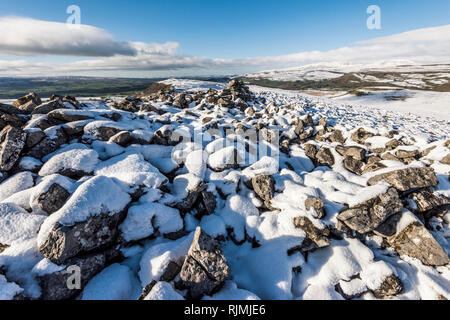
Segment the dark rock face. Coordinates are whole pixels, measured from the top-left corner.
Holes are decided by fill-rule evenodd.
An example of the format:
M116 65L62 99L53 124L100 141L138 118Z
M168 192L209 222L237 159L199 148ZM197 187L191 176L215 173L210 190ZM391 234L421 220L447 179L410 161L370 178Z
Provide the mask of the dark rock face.
M332 153L329 148L321 148L316 155L316 158L319 164L321 165L325 165L331 167L333 166L335 162L334 157Z
M375 198L362 203L357 206L344 211L338 215L338 219L346 224L350 228L362 234L369 232L376 228L390 216L402 210L403 206L395 189L391 188L385 193Z
M66 261L66 268L63 270L38 277L39 282L42 290L41 299L46 300L63 300L70 299L78 295L88 282L93 277L109 264L120 258L120 252L113 250L108 250L108 251L72 258ZM68 283L70 282L73 270L68 269L70 267L78 267L80 271L80 288L69 288Z
M26 141L26 134L23 130L10 126L6 126L0 133L0 171L8 171L12 169L18 160Z
M436 186L439 182L436 176L433 168L422 167L418 168L410 168L389 172L372 177L368 181L368 185L374 185L381 181L385 182L389 184L395 188L400 191L408 191L412 189Z
M55 212L61 208L64 204L70 195L70 193L64 188L58 184L55 183L50 186L48 190L39 195L35 200L36 205L37 205L44 211L49 215Z
M106 247L112 244L118 235L117 227L123 216L123 213L117 213L113 215L104 214L93 217L86 221L78 223L72 226L65 226L58 223L54 226L45 242L39 248L39 252L55 264L64 264L67 259L77 256L79 254Z
M195 299L202 297L204 295L210 295L218 289L228 277L230 272L226 259L223 254L219 243L208 235L199 227L196 230L194 238L181 270L180 276L182 286L188 289L190 296Z
M387 297L394 296L402 292L403 288L402 284L399 278L394 275L391 275L386 278L378 289L372 290L372 291L377 298L383 298Z
M328 229L324 229L322 230L314 226L314 225L308 218L304 217L298 217L294 219L294 225L295 227L303 230L306 234L307 238L311 239L318 248L326 247L330 245L330 241L328 238L330 234Z
M425 227L418 222L413 222L396 236L388 240L391 246L394 248L398 255L406 255L420 260L423 264L431 266L442 266L448 264L450 261L447 254L439 244L428 231Z

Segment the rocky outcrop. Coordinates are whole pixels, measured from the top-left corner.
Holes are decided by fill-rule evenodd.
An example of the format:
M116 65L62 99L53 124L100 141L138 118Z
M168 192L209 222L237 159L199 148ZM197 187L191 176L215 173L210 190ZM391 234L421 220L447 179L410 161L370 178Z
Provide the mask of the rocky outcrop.
M180 277L183 287L187 288L190 296L195 299L200 298L204 295L210 295L218 289L230 275L230 271L226 259L223 254L219 243L208 235L199 227L195 230L195 236L180 272Z

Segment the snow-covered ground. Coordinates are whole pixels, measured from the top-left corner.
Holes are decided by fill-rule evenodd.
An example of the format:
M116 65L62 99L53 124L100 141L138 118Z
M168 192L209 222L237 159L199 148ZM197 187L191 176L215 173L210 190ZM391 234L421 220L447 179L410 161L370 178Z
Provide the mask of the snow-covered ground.
M252 86L248 89L237 82L229 86L199 81L178 79L164 81L185 93L173 92L137 100L79 101L84 103L59 102L48 111L36 113L2 145L3 150L22 149L0 159L3 167L10 165L0 186L0 300L24 297L48 299L121 299L174 300L191 298L236 300L273 299L450 299L449 239L450 169L449 122L439 118L417 116L403 112L374 109L288 91ZM67 286L67 269L83 264L82 289L72 291ZM21 130L38 141L26 140ZM252 132L258 132L260 139L251 139Z

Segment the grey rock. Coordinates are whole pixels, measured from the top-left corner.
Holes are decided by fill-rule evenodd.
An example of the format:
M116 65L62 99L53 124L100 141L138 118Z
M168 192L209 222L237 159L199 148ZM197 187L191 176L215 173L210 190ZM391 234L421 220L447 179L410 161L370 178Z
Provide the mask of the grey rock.
M54 136L51 137L47 136L38 143L28 150L27 155L37 159L41 159L45 156L59 149L61 145L67 142L67 137L62 127L59 127L56 131Z
M210 295L218 289L230 275L230 269L224 256L219 242L215 240L205 233L199 226L195 232L194 238L181 270L180 277L183 287L187 288L191 297L195 299L202 297L204 295Z
M34 202L39 207L49 215L55 212L61 208L69 197L70 193L64 188L58 184L54 183L49 187L47 191L42 193L37 196Z
M344 137L341 130L333 130L331 134L330 134L328 138L330 142L344 143L346 139Z
M342 146L338 145L337 147L336 145L336 150L340 155L345 156L350 156L357 160L363 161L366 157L366 151L364 148L355 146Z
M394 188L390 188L387 192L376 197L344 211L338 215L338 219L346 224L350 228L362 234L369 232L376 228L390 216L402 210L403 206L400 200L397 192Z
M327 166L331 167L333 166L335 162L334 157L332 153L329 148L323 147L317 152L316 157L316 159L320 165L327 165Z
M431 266L442 266L448 264L450 261L447 254L426 228L418 222L413 222L396 236L387 240L390 244L400 256L405 255L415 258L421 261L423 264Z
M322 199L309 197L305 200L305 207L307 211L314 209L315 214L315 218L321 219L325 217L326 214L324 208L324 202Z
M120 212L112 215L107 214L103 214L93 217L86 221L77 223L71 226L66 226L56 222L45 242L39 248L40 253L54 263L59 264L64 264L69 259L83 253L87 253L93 250L98 250L107 247L113 243L116 238L118 233L117 229L119 222L124 218L124 213Z
M62 109L66 108L62 102L61 100L54 100L46 103L42 104L35 108L32 112L33 116L35 114L47 114L52 111L58 109Z
M372 291L377 298L382 298L394 296L402 292L403 288L403 286L399 278L394 275L389 275L391 276L386 277L378 289L372 290Z
M317 149L317 147L313 144L307 143L303 145L305 152L308 157L313 160L316 159Z
M400 191L408 191L412 189L419 188L429 187L438 185L439 182L436 176L433 168L425 167L421 167L417 168L408 168L389 172L374 176L368 180L368 185L375 185L381 181L389 184L395 188Z
M295 227L303 230L306 234L307 238L311 239L318 248L326 247L330 245L330 241L328 238L330 234L329 230L327 228L323 229L320 229L314 226L314 224L306 217L301 216L294 218L294 225Z
M431 189L424 189L422 190L416 191L408 195L408 199L414 201L416 205L416 208L410 208L414 211L421 212L426 212L439 207L450 205L450 199L446 196L434 193Z
M275 189L275 181L273 177L269 175L259 175L253 178L252 179L252 183L253 189L258 196L265 201L269 201L274 197Z
M35 104L35 105L39 105L42 103L40 97L35 93L31 93L27 95L17 99L18 100L14 101L12 105L15 107L19 107L29 102L31 102Z
M349 171L354 173L358 175L361 175L365 164L361 161L356 159L351 156L346 156L343 161L344 167Z
M112 142L124 147L128 145L133 141L132 136L130 132L128 131L121 131L111 138Z
M104 252L91 254L72 258L66 261L66 268L60 271L44 275L37 278L41 288L41 295L40 299L45 300L65 300L73 298L77 296L89 281L91 279L109 264L120 258L120 253L116 250L112 249ZM68 283L72 283L70 281L74 271L69 268L75 266L80 268L81 275L80 284L80 289L74 288L69 288Z
M12 169L16 163L19 158L26 141L26 134L23 130L10 126L6 126L0 133L0 171L8 171Z
M351 135L351 139L356 142L361 144L365 144L364 143L366 139L374 136L374 134L365 130L366 129L360 128L358 130Z
M62 109L57 109L48 113L47 116L50 120L51 119L64 122L72 122L84 120L92 119L95 117L91 115L90 114L80 110Z

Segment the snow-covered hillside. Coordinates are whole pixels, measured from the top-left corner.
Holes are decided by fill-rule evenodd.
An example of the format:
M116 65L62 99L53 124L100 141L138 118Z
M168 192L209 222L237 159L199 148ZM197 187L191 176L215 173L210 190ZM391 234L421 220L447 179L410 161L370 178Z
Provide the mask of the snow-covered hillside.
M56 97L44 102L33 93L9 105L1 104L0 187L0 299L144 299L148 300L215 299L236 300L277 299L450 299L449 240L450 206L450 134L448 121L399 112L370 109L288 91L253 86L247 87L235 79L227 85L190 80L166 80L174 88L137 97L77 100L72 97ZM81 271L80 288L68 287L68 277L76 274L77 268Z

